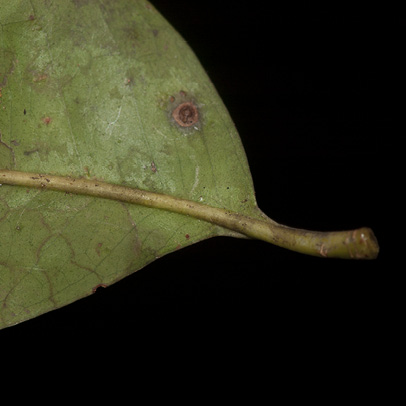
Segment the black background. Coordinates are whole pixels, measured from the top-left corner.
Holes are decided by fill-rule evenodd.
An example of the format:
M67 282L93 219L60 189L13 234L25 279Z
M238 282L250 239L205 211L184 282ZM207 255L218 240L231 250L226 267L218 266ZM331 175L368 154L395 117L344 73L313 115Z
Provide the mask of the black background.
M363 262L313 258L290 252L261 242L220 238L205 241L162 258L116 284L74 304L2 331L3 337L33 334L48 337L56 332L79 334L94 332L102 337L111 334L133 338L152 335L159 341L175 336L191 343L203 336L210 342L220 340L224 334L239 343L246 334L253 339L250 344L281 336L294 346L316 328L323 333L317 339L323 342L337 336L344 343L375 333L377 322L385 316L386 274L390 272L387 236L383 220L383 197L390 193L386 177L388 156L393 156L396 107L392 99L397 78L394 56L400 23L394 14L378 11L368 15L363 11L333 9L280 9L256 2L212 1L197 2L156 0L152 2L181 34L196 53L227 106L243 141L254 181L258 203L262 210L277 221L294 227L323 230L349 229L365 226L373 228L382 248L378 260Z

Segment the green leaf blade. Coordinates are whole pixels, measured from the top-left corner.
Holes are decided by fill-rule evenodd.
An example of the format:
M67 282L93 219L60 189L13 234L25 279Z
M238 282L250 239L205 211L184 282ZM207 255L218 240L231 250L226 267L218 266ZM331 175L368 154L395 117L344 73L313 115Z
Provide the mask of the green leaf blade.
M372 230L366 227L348 231L324 232L301 230L280 225L265 216L257 207L250 172L241 142L227 111L199 62L185 42L148 2L140 0L97 1L89 0L48 1L44 0L13 0L0 7L0 185L0 328L9 326L65 305L92 293L100 286L108 286L162 256L203 239L221 235L256 238L302 253L322 257L373 259L378 255L379 247Z
M93 178L179 197L261 218L255 201L251 177L241 142L227 111L199 62L183 40L147 1L96 2L58 1L50 4L39 0L30 2L13 1L0 11L1 94L0 117L0 167L13 170ZM1 189L0 242L0 275L1 327L8 326L62 306L92 293L96 286L111 284L163 255L206 238L221 235L230 235L230 231L218 226L174 213L133 205L58 192L32 190L3 185ZM186 129L178 125L172 115L174 108L189 101L198 109L199 121Z

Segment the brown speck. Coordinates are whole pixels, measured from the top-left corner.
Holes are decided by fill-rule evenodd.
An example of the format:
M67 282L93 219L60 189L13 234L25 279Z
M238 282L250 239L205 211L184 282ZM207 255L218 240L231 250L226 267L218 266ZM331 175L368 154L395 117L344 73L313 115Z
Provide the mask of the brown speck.
M25 116L26 114L26 110L25 108L23 112L24 114Z
M199 114L196 106L191 102L186 102L181 104L173 110L172 115L177 124L183 127L189 127L197 123L199 119Z
M96 247L96 252L99 257L100 257L100 251L103 244L104 243L98 243Z
M188 241L190 239L190 235L188 234L186 234L185 237Z
M152 160L151 165L151 169L153 173L156 173L157 171L157 169L155 164Z
M172 103L175 101L175 97L173 96L171 96L169 100L170 100L171 104Z
M93 286L92 293L95 293L96 292L98 288L106 288L107 286L108 285L102 283L100 284L99 284L94 287Z
M49 125L51 123L52 119L50 117L46 117L41 120L45 123L43 124Z
M33 82L40 82L45 81L48 77L48 75L46 74L40 74L38 75L33 78Z
M30 15L29 18L29 20L33 21L35 19L34 15Z

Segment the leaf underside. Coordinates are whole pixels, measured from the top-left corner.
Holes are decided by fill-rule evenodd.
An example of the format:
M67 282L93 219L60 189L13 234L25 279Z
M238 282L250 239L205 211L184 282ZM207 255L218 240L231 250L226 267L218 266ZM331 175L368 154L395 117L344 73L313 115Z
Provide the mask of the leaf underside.
M216 207L229 209L259 219L264 218L256 204L250 172L241 142L227 111L199 62L185 42L149 2L142 0L62 0L51 2L44 0L9 0L0 10L0 168L30 172L89 178L175 196ZM67 304L92 293L97 285L110 285L165 254L210 237L231 234L225 228L171 212L86 196L3 185L0 190L0 328L15 324ZM196 118L187 110L181 117L187 125L180 125L175 112L185 104L196 109Z

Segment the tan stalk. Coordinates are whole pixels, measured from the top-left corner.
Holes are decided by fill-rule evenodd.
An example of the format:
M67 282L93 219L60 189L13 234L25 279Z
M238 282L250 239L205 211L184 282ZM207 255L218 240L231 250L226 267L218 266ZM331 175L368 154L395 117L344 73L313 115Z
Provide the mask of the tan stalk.
M189 216L212 223L255 239L259 239L294 251L315 256L351 259L373 259L377 257L379 250L379 246L372 230L365 227L348 231L319 232L292 228L278 224L272 221L260 220L231 211L171 196L94 180L6 170L0 170L0 184L4 184L65 192L115 200L173 212Z

